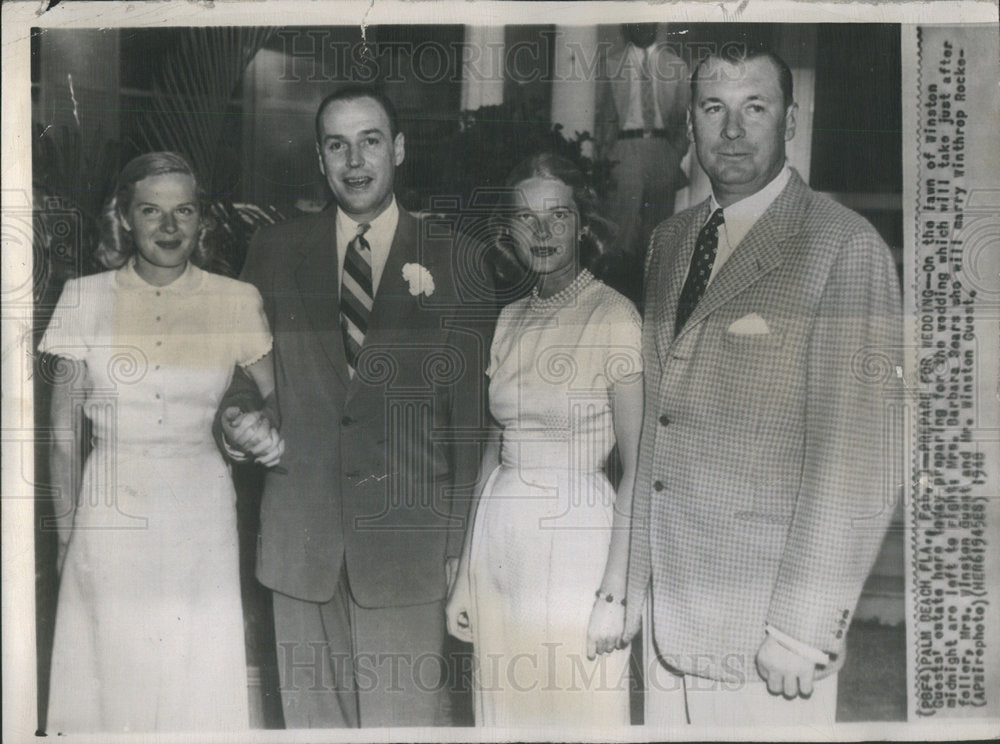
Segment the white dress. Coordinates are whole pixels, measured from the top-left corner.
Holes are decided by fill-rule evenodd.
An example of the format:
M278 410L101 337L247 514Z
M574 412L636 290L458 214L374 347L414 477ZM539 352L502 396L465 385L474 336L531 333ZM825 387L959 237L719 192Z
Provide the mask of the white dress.
M169 286L153 287L140 278L129 261L125 268L69 281L64 288L39 350L86 362L86 393L81 402L93 428L93 449L86 462L72 534L61 577L53 652L48 732L246 729L249 725L244 633L239 578L235 494L229 472L212 436L213 418L237 364L249 365L270 351L271 340L258 291L251 286L191 266Z
M471 621L474 637L474 693L477 724L490 727L553 726L605 727L610 732L629 724L628 650L586 660L586 628L608 557L615 493L603 470L615 442L610 385L641 373L640 318L629 300L583 271L570 286L550 299L526 298L507 306L499 317L488 370L491 413L503 428L500 466L491 474L477 510L470 556Z

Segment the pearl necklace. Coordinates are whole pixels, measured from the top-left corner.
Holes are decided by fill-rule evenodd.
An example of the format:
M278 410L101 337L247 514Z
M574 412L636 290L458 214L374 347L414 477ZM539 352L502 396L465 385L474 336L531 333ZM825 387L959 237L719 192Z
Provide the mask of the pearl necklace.
M544 298L539 297L537 285L532 288L528 304L533 311L544 311L563 306L576 297L596 279L588 269L583 268L570 284L550 297Z

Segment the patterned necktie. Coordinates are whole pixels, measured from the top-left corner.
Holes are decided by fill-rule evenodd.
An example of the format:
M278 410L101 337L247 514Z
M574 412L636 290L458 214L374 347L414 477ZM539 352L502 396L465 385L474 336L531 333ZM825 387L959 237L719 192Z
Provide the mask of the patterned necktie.
M369 223L359 224L356 236L348 243L344 262L340 301L340 315L345 354L351 379L354 375L356 361L364 341L367 325L373 302L372 257L370 244L363 236L370 227Z
M703 294L709 280L717 251L719 226L724 222L723 210L719 208L711 216L699 233L689 267L688 273L680 295L675 322L675 336L679 335Z
M643 129L647 131L652 131L655 127L655 116L656 116L653 84L650 65L650 49L643 50L643 59L641 67L641 84L640 88L642 117L643 121Z

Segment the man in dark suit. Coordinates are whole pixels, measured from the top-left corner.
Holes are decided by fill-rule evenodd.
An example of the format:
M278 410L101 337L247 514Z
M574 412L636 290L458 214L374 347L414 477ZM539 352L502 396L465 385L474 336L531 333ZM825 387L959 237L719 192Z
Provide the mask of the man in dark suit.
M679 722L713 725L832 724L836 705L836 672L844 661L846 629L892 513L888 405L896 396L901 335L899 287L891 254L876 232L862 217L811 190L785 161L785 142L794 136L796 110L789 67L772 53L748 51L743 59L707 57L694 72L688 132L713 188L710 199L665 221L653 234L648 262L643 346L646 408L636 484L629 574L627 636L636 632L650 585L652 642L647 673L646 723L666 725Z
M626 272L638 277L643 253L653 228L673 213L675 193L688 182L680 164L688 148L684 125L688 99L688 68L685 62L669 50L666 45L656 43L658 23L622 24L622 32L628 42L623 51L607 55L598 78L595 125L598 156L615 162L610 173L613 184L608 201L609 216L619 228L616 246L632 264Z
M488 307L488 289L458 277L454 268L476 261L455 259L458 251L476 249L437 225L433 230L398 206L393 195L394 170L403 161L405 143L391 102L377 91L352 86L325 98L316 114L317 156L336 203L320 213L261 230L252 242L241 277L259 288L274 337L278 411L256 412L238 383L224 402L223 428L229 445L254 454L271 447L278 422L286 445L281 467L266 475L257 558L257 578L273 591L277 649L285 721L288 727L447 725L448 682L443 673L444 597L460 551L468 500L478 467L477 433L483 408L483 370L489 322L469 317Z

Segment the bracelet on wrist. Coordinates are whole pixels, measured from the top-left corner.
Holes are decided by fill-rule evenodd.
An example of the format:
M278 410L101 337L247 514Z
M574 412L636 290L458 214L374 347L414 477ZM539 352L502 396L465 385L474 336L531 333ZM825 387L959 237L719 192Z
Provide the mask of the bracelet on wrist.
M599 600L603 600L610 604L615 602L614 596L610 593L606 593L599 589L595 593L596 598ZM626 606L626 600L624 597L619 600L619 602L622 606Z

